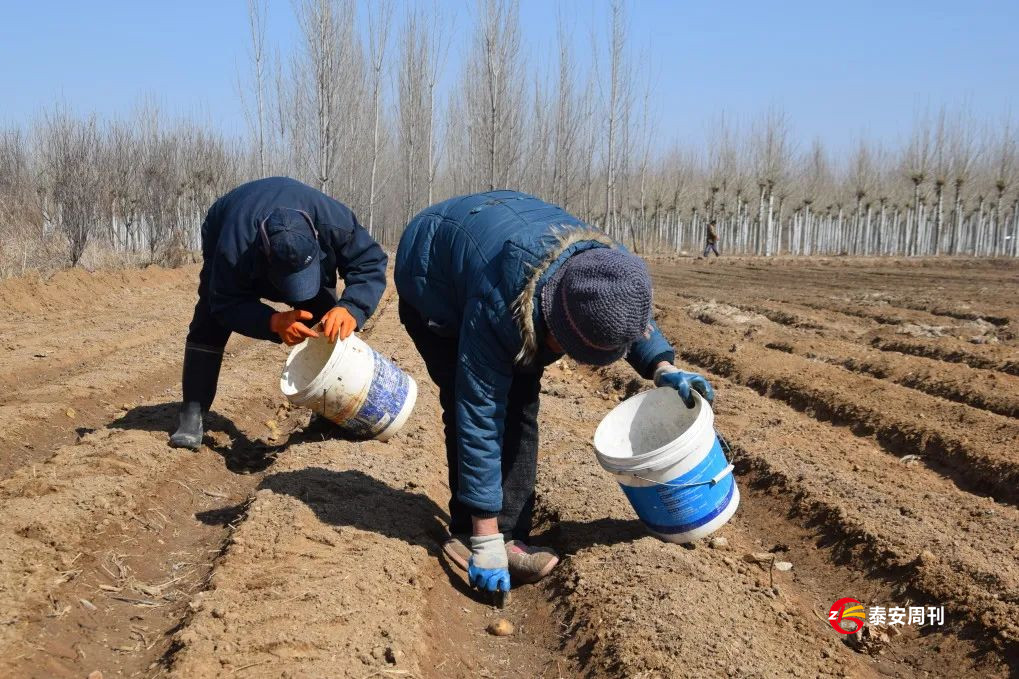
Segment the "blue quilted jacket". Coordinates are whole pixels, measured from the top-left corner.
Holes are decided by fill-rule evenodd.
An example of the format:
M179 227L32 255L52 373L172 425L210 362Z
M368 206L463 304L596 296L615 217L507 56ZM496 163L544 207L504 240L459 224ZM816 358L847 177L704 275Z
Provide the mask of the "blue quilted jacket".
M590 248L621 246L558 207L517 191L502 190L453 198L424 210L409 222L396 253L395 282L401 299L419 312L436 335L458 339L459 351L455 392L459 453L459 500L482 514L501 510L501 452L507 396L514 372L533 371L560 358L545 348L545 330L539 303L544 283L569 256ZM674 361L674 351L655 325L649 337L632 344L626 360L642 375L649 378L660 360Z

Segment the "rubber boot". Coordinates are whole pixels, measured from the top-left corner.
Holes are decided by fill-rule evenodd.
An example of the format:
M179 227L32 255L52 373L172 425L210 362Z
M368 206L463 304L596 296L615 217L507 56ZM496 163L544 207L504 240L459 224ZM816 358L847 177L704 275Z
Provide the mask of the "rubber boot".
M189 343L185 347L182 376L183 402L180 413L179 426L170 439L171 446L196 450L200 447L203 436L203 417L208 411L215 397L222 360L223 350L219 348Z
M201 445L204 433L203 426L203 413L200 402L195 401L183 403L179 417L179 425L176 431L170 436L170 445L179 448L187 448L196 451Z

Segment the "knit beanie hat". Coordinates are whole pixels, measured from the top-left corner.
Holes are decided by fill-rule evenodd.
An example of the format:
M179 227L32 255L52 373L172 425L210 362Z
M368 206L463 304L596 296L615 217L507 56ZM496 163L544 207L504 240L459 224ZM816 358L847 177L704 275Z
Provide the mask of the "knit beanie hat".
M568 258L548 280L541 291L541 307L546 326L568 355L579 362L594 365L607 365L623 357L632 343L647 333L651 319L652 285L646 265L639 257L617 249L599 247L585 250Z

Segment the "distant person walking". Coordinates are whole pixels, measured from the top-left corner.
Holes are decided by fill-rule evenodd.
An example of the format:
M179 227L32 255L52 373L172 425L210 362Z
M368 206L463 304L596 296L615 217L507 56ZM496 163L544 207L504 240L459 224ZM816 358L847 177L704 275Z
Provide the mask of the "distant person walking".
M706 244L702 256L706 258L708 257L710 252L714 252L717 258L720 254L717 245L719 239L715 228L716 224L716 220L710 220L707 226L706 237Z

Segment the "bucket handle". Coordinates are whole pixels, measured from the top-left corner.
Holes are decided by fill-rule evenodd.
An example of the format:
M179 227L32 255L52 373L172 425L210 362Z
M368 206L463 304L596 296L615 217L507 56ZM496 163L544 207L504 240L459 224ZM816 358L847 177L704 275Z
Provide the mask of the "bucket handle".
M657 485L674 488L687 488L703 486L714 486L734 470L734 465L730 463L711 479L704 481L682 484L665 483L634 474L630 474L638 479Z

